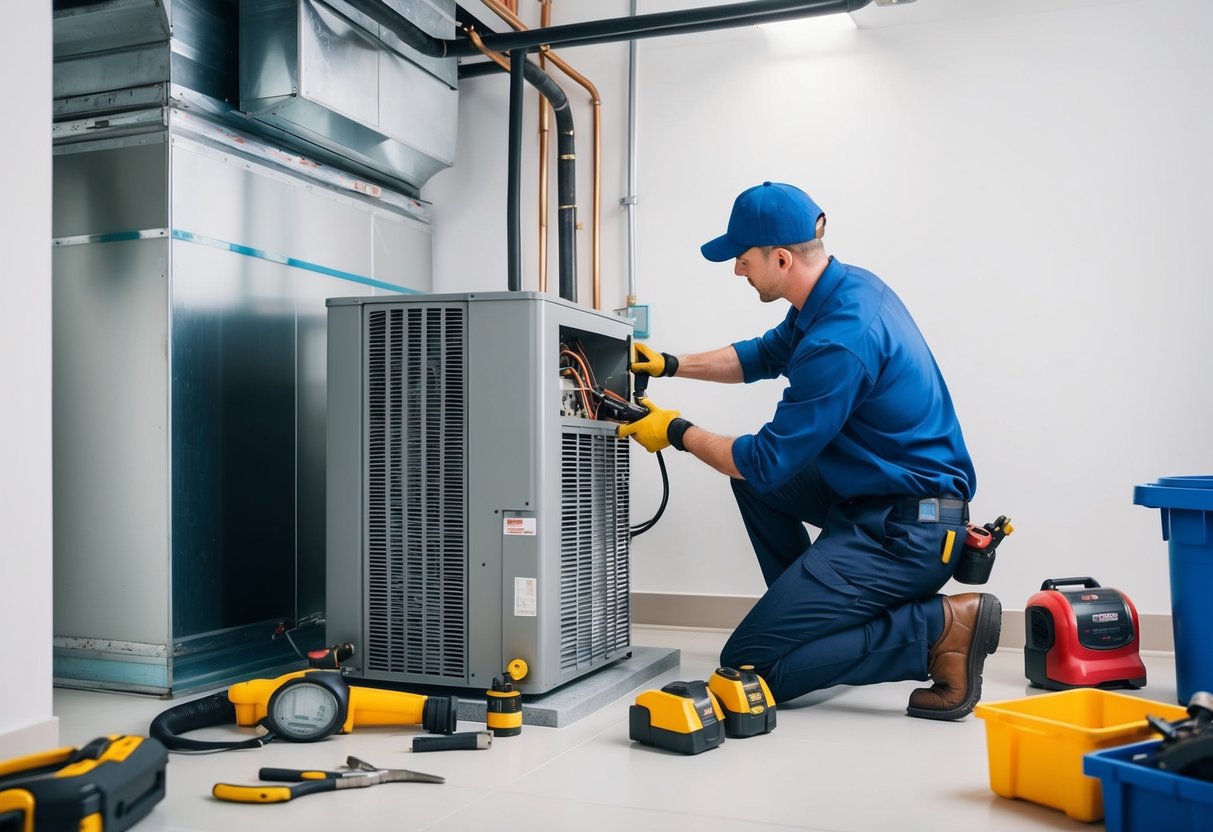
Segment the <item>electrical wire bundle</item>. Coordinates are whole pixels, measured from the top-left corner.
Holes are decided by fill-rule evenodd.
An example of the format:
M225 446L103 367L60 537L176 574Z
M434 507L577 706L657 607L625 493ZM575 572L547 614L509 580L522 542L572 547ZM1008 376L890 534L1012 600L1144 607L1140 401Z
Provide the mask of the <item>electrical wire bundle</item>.
M579 395L586 416L597 420L605 406L606 413L602 415L608 417L621 409L636 408L627 399L597 383L580 341L576 340L560 346L560 374L573 379L575 392ZM650 519L630 528L630 536L635 537L650 530L662 516L668 503L669 489L668 471L660 450L656 455L662 479L662 497L657 511Z
M598 419L597 409L590 395L590 391L594 389L597 385L590 365L579 342L574 342L569 345L562 345L560 352L560 375L570 377L574 383L574 388L581 400L586 417L592 419Z

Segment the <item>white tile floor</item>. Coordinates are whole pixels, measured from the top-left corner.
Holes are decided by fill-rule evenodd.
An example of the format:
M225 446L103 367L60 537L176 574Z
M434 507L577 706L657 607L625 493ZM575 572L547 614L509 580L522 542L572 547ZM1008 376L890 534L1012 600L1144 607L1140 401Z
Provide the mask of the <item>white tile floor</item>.
M196 756L173 754L167 769L167 797L136 828L141 832L267 830L343 832L357 830L595 830L741 832L787 828L843 832L1059 829L1098 829L1036 804L999 798L989 791L984 721L971 717L953 724L906 718L903 708L915 682L830 690L780 708L775 732L737 741L692 757L640 747L628 738L628 709L638 693L676 679L705 679L714 671L726 632L665 628L636 628L633 644L681 648L681 665L570 727L557 729L526 726L518 737L497 739L490 750L410 754L411 729L366 729L313 744L272 744L263 748ZM407 768L446 776L445 785L399 784L309 796L283 805L227 804L210 797L215 782L255 783L260 766L337 769L351 753L382 767ZM145 734L151 719L171 703L144 697L57 689L54 699L64 745L80 745L103 733ZM984 702L1028 696L1020 650L998 651L986 662ZM1174 662L1170 654L1145 655L1150 682L1138 695L1161 702L1175 703ZM464 722L459 730L482 730L483 724ZM215 729L190 736L231 735Z

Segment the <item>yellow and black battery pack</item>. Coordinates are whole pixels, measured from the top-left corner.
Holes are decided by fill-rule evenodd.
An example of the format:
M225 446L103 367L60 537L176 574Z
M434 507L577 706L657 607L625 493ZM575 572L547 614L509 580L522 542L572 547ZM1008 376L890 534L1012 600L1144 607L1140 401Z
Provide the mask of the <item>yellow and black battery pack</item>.
M80 748L62 748L0 762L0 832L121 832L145 817L165 795L165 772L168 756L165 748L158 740L126 735L99 738Z
M720 745L724 742L723 714L715 697L702 680L671 682L661 689L642 692L629 712L629 736L636 742L686 754L697 754Z
M755 671L752 665L744 665L739 668L722 667L717 669L708 682L708 688L716 697L724 714L723 719L726 735L731 738L745 738L770 732L776 727L776 712L774 699L764 680Z

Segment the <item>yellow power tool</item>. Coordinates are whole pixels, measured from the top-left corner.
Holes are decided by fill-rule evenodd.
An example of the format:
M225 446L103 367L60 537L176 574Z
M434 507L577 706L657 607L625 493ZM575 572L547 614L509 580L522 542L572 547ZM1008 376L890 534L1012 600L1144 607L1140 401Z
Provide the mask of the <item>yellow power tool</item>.
M697 754L720 745L725 739L724 716L716 697L703 680L671 682L660 689L641 693L629 712L629 734L631 739L643 744L687 754Z
M724 725L727 736L731 738L744 738L770 732L776 725L775 701L766 683L755 671L752 665L744 665L739 668L722 667L717 669L708 682L708 688L716 697L724 713Z
M61 748L0 762L0 831L14 832L121 832L146 816L165 795L165 770L168 756L165 747L159 741L136 736L115 735L99 738L80 748Z

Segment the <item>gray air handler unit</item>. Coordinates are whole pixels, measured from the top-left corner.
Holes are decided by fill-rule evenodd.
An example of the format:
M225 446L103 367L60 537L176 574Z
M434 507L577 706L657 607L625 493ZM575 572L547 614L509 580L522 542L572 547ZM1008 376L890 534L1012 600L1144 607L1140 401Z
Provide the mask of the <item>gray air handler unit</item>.
M527 662L528 672L514 687L525 694L543 693L630 654L629 505L629 448L612 423L593 418L594 400L578 388L596 384L626 398L632 323L537 292L501 292L329 299L328 304L327 561L327 641L357 646L350 664L353 676L393 683L486 689L516 658Z

